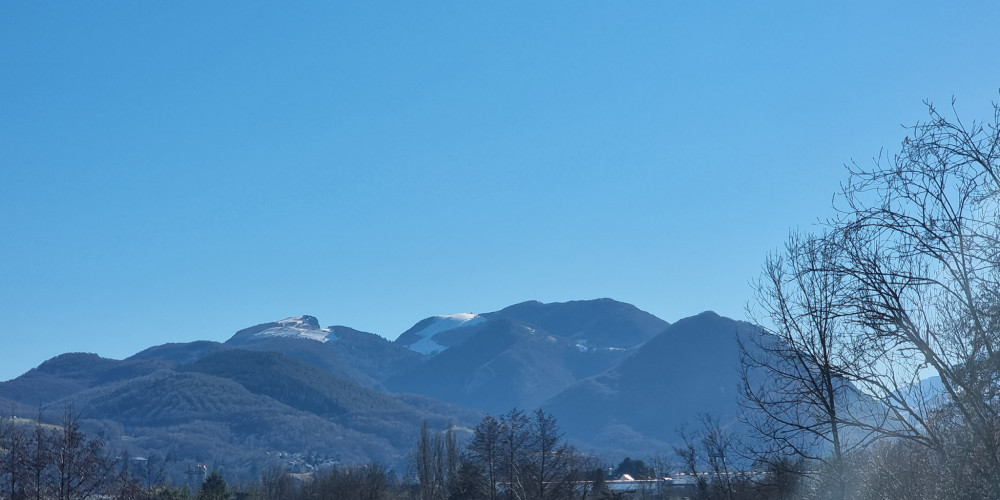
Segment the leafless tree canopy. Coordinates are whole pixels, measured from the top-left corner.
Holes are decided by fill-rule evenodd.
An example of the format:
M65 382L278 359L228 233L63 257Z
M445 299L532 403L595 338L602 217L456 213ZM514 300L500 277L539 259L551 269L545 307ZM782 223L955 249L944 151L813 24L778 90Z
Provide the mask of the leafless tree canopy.
M84 499L101 492L114 483L117 461L103 453L104 442L86 435L80 428L80 415L74 408L67 406L58 425L44 424L40 416L33 421L10 418L0 419L0 498L23 498L71 500Z
M769 257L756 287L756 319L769 334L744 347L744 394L752 425L774 445L770 451L832 465L837 481L843 484L845 458L878 441L906 442L933 455L955 487L974 497L1000 495L999 332L1000 314L1000 108L995 103L990 121L964 122L953 108L947 117L928 103L929 119L910 128L896 156L880 156L870 165L850 164L848 178L834 201L835 214L817 235L792 234L784 250ZM932 376L939 376L938 390L920 380Z

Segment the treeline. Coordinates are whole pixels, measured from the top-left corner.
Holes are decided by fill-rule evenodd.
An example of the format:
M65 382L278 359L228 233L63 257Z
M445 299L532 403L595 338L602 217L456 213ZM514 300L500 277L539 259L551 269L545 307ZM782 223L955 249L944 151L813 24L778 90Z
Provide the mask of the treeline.
M464 450L459 450L453 429L431 435L425 424L413 460L421 498L427 500L459 499L494 499L501 498L534 499L581 498L573 491L595 475L595 467L573 448L564 442L555 418L540 409L529 415L522 411L515 409L499 417L487 416L475 427L472 438Z
M134 460L124 453L108 453L102 439L89 436L81 430L79 413L68 407L58 425L47 424L38 419L0 419L0 500L82 500L94 497L121 500L557 500L666 499L673 498L720 499L786 499L793 486L778 469L758 474L727 469L726 456L738 454L732 437L712 417L702 416L699 430L678 432L682 442L674 448L677 461L660 457L652 459L652 464L626 457L613 469L596 457L582 453L565 442L555 417L539 409L531 413L515 409L501 416L486 415L473 429L431 429L425 422L404 471L397 472L380 463L334 467L297 475L277 464L249 482L239 478L231 485L220 470L191 469L192 487L172 484L163 471L146 460ZM675 471L689 480L678 485L665 478ZM626 474L639 481L622 486L614 481Z
M85 500L99 498L119 500L200 500L219 498L234 498L218 471L208 478L200 488L193 492L189 487L169 484L164 468L155 469L146 461L133 460L125 453L110 453L105 447L106 443L101 437L86 433L82 428L80 413L71 406L66 406L57 424L46 423L40 413L36 418L0 417L0 500Z
M0 500L81 500L100 497L122 500L266 500L326 499L349 500L520 498L590 498L571 494L576 484L586 477L604 478L595 465L563 442L554 418L540 410L530 416L516 409L498 418L488 416L477 426L467 444L459 445L456 428L433 433L425 423L411 457L409 470L401 475L379 463L332 468L296 475L279 466L269 469L256 480L229 485L220 471L212 471L194 488L169 484L163 470L156 471L146 462L130 459L127 454L109 453L102 438L89 436L81 429L80 413L68 406L57 425L45 423L41 417L31 419L13 417L0 419Z
M530 414L514 409L503 416L485 416L471 433L454 428L431 430L425 422L410 457L408 470L401 476L377 463L351 467L342 467L313 473L306 480L275 468L264 474L259 483L242 487L238 494L249 499L293 500L304 499L384 500L399 499L429 500L570 499L612 498L601 494L605 476L597 461L578 452L564 441L555 418L540 409Z
M37 420L9 418L0 419L0 499L48 499L69 500L84 499L99 493L105 493L114 489L116 485L117 460L103 455L103 440L89 438L80 428L79 415L67 407L59 425L44 424Z
M401 476L378 463L330 469L305 475L292 474L277 467L265 473L259 482L230 489L231 498L253 500L403 500L660 500L685 498L703 500L773 500L794 498L795 478L778 469L763 471L729 470L726 464L727 453L737 458L741 451L732 436L712 416L702 415L698 429L678 431L681 443L673 448L674 458L654 457L651 464L627 457L612 468L597 457L580 452L566 442L554 416L539 410L529 413L515 409L501 416L486 415L472 430L451 428L433 431L425 424L410 456L408 470ZM626 474L638 481L619 481Z

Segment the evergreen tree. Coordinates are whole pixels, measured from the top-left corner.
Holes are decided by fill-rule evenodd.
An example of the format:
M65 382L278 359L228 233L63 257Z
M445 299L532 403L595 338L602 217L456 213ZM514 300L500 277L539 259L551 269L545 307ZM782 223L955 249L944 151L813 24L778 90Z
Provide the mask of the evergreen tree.
M200 500L231 500L232 496L229 491L228 485L221 473L217 471L213 471L205 480L195 499Z

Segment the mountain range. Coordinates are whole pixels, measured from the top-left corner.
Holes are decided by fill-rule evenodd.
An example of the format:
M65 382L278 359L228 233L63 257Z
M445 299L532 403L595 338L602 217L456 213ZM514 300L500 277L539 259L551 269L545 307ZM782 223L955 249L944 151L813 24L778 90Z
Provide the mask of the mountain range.
M85 415L87 428L101 430L113 449L126 449L131 456L156 457L181 480L184 469L196 462L251 475L278 461L299 467L378 460L402 468L425 420L436 430L452 426L467 433L484 414L541 408L557 417L568 438L584 451L612 457L668 454L677 428L709 411L727 425L737 426L739 367L737 336L754 331L752 326L707 312L671 324L629 304L607 299L558 303L524 302L494 312L439 315L420 320L393 341L344 326L322 327L314 316L297 316L240 330L224 343L206 341L156 345L123 360L105 359L93 354L68 353L49 360L13 380L0 383L0 404L19 414L47 413L54 418L60 405L71 404Z

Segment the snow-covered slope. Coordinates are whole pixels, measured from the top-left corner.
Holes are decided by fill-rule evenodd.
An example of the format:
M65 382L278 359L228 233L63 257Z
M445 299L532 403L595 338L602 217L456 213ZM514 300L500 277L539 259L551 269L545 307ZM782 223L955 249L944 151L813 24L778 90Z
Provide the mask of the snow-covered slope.
M397 339L397 343L406 347L413 351L423 354L435 354L446 350L449 346L438 342L435 338L438 334L459 328L477 325L485 321L483 317L477 314L469 313L460 313L458 314L444 315L431 317L419 322Z
M290 317L283 320L260 324L239 331L226 341L226 346L250 350L279 352L321 368L334 375L354 381L366 387L382 390L379 380L413 368L421 363L423 356L404 347L396 345L380 336L343 326L329 326L321 329L318 319L312 316L303 315Z
M325 343L337 337L331 337L332 332L331 328L320 328L318 321L315 317L303 315L286 318L276 322L277 326L273 326L253 333L253 337L276 337L299 338L308 339Z

